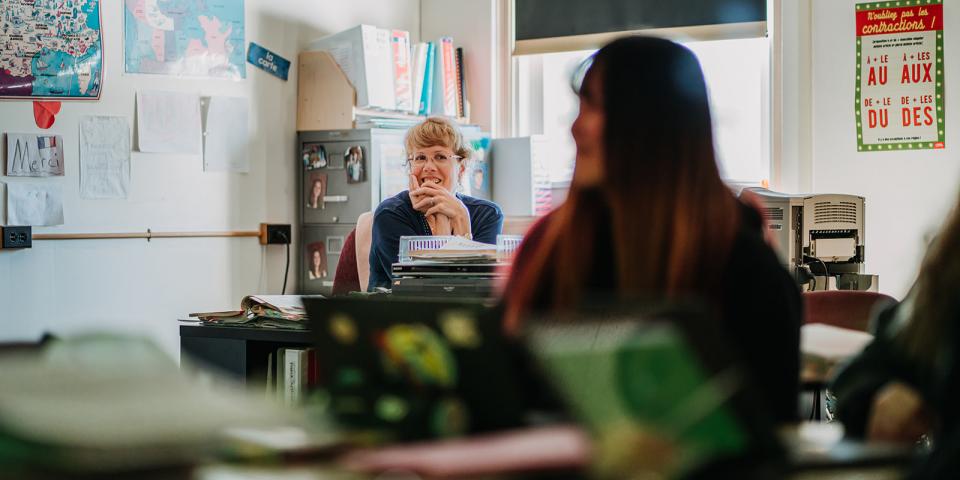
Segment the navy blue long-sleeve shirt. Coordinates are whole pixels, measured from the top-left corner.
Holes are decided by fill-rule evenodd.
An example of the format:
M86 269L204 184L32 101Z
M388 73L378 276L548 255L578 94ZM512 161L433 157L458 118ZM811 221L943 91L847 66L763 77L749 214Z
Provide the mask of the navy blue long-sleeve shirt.
M375 210L373 222L371 246L369 259L370 265L370 273L368 290L372 291L377 287L391 288L392 276L391 264L398 262L400 236L425 236L432 235L424 214L413 209L408 190L383 201ZM492 202L464 195L456 194L469 212L472 236L475 241L491 244L495 244L497 235L501 233L504 216L499 206Z

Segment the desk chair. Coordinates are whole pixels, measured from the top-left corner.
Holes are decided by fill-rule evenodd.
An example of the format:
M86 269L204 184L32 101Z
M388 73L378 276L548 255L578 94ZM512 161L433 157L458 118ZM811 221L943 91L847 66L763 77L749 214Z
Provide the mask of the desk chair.
M876 308L883 306L889 303L898 303L894 298L884 294L874 292L842 290L834 291L803 292L804 310L804 324L819 323L869 333L872 316Z
M893 298L887 295L874 292L842 290L803 292L804 314L804 324L813 324L818 323L856 331L869 333L871 320L875 312L889 304L898 302ZM825 393L827 378L802 378L802 391L813 393L813 403L810 420L820 420L824 393Z
M349 233L344 242L340 255L334 277L334 281L332 289L332 295L336 296L345 294L356 291L361 291L357 263L358 258L356 250L356 228Z
M344 242L335 273L332 294L336 296L358 291L366 291L369 279L369 254L371 246L373 216L371 212L364 212L358 219L357 227L349 233Z

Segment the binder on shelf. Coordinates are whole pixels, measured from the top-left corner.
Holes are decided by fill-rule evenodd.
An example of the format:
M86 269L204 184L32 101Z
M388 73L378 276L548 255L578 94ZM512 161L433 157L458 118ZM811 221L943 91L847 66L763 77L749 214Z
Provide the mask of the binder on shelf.
M390 31L367 25L359 25L353 28L315 40L308 45L309 51L326 51L332 56L356 90L356 104L361 107L391 109L396 109L396 100L393 82L393 56L390 43Z
M396 103L396 109L407 112L412 112L414 106L412 78L412 71L410 47L409 32L398 30L392 30L390 39L393 64L394 84Z
M463 61L463 48L456 48L456 65L457 109L457 117L461 118L466 117L466 105L465 82L465 77Z
M425 46L424 79L420 88L418 115L401 111L365 108L357 102L358 95L349 79L331 54L326 51L305 51L300 54L298 60L299 73L298 79L297 131L344 130L382 124L396 125L400 128L419 122L432 112L432 102L435 82L424 80L435 78L435 51L431 46ZM447 116L456 118L459 123L468 124L468 117L459 117L456 113L456 95L453 99L453 113ZM456 83L454 78L451 85Z
M435 48L434 63L434 81L431 114L453 117L457 117L456 82L456 73L455 54L452 37L442 37L434 43Z
M427 44L427 51L423 81L423 87L420 104L419 115L428 115L432 113L434 78L434 73L436 65L436 44L432 42Z
M306 390L307 381L308 365L307 351L304 349L284 349L284 375L285 373L283 395L284 403L288 405L295 405L299 404Z
M411 110L414 114L420 114L423 97L424 79L426 70L429 44L424 42L420 42L414 47L413 56L413 69L412 73L413 79L413 88L412 92L413 100L413 106Z

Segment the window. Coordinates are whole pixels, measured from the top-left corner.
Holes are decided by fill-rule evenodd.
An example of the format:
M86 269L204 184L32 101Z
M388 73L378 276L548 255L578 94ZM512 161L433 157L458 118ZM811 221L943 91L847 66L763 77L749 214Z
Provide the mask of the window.
M704 72L709 93L717 155L723 179L735 183L758 184L770 177L769 127L769 42L767 38L743 39L702 41L684 43L698 57ZM578 101L570 86L570 78L576 67L594 50L520 56L516 57L516 100L514 118L517 136L542 135L549 141L548 166L552 183L564 183L571 179L576 149L569 130L578 113Z

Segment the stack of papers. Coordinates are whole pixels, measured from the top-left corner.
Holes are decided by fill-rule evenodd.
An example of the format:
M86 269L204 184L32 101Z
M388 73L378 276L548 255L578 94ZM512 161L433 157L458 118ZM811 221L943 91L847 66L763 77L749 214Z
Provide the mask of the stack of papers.
M423 260L453 262L493 262L497 261L497 249L496 245L482 243L459 237L452 237L444 246L438 249L410 250L407 255L414 260Z
M292 329L306 329L306 313L302 301L303 296L297 295L251 295L242 298L240 310L191 313L190 317L198 318L203 324Z
M825 381L833 375L834 368L842 362L862 351L873 339L873 334L822 324L804 324L801 328L802 376L805 381Z

